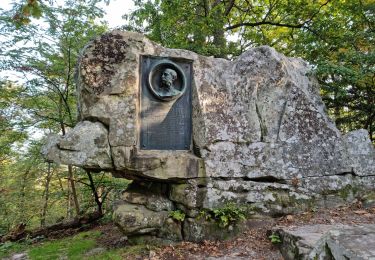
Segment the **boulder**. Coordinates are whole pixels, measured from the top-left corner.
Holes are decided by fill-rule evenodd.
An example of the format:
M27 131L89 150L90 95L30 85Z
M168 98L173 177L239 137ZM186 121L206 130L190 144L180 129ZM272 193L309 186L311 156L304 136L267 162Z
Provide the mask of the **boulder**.
M318 224L295 227L274 227L273 234L280 237L281 243L279 246L282 254L286 260L299 259L371 259L375 258L375 224L351 225L329 225Z
M71 164L89 169L102 170L108 170L113 169L110 146L108 140L108 131L103 124L99 122L81 121L63 137L54 136L50 136L46 146L42 149L42 153L47 160L63 164Z
M172 211L174 208L172 201L167 198L160 195L152 194L147 192L143 192L137 191L139 192L131 191L126 191L122 193L121 199L127 202L134 204L144 205L145 207L149 209L157 212L165 210L168 211Z
M213 221L206 221L203 216L202 218L188 218L184 221L183 226L183 235L185 240L196 242L200 242L204 240L224 240L229 238L237 234L241 231L241 224L235 225L230 225L226 227L220 226L217 222Z
M113 213L113 219L116 224L124 233L129 235L146 234L151 233L156 234L161 228L170 214L166 211L160 211L158 212L147 209L145 206L141 205L131 204L122 202L115 205Z
M172 241L181 241L183 240L182 227L182 223L178 221L171 218L168 218L164 223L164 224L157 236L161 238L166 239Z

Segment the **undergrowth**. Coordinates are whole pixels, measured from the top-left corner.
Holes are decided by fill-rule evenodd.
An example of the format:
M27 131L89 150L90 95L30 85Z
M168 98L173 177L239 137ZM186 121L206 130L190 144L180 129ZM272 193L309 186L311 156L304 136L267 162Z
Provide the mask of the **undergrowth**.
M217 208L210 210L204 210L200 212L200 217L204 217L207 220L213 220L218 223L220 227L226 227L230 225L235 224L240 221L242 220L246 220L246 215L247 209L248 208L239 206L233 203L228 203L223 207Z
M27 253L28 259L33 260L67 259L72 260L80 260L85 259L89 260L94 259L100 260L105 259L119 260L124 259L132 259L136 256L144 254L150 249L145 245L126 246L121 248L111 249L100 248L102 247L96 241L100 236L106 235L99 231L86 231L73 236L54 240L46 240L40 243L34 244L27 240L22 242L7 242L0 245L0 259L7 258L17 253ZM97 247L102 249L95 252L90 252Z

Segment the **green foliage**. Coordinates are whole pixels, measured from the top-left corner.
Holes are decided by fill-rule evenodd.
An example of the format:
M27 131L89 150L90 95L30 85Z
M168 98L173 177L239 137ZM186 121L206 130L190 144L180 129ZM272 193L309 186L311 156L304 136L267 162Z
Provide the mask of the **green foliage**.
M69 127L74 127L77 121L74 71L80 51L89 40L105 31L106 26L95 21L103 16L103 10L97 7L98 0L80 1L64 0L58 8L52 1L28 1L16 2L11 10L0 10L1 50L0 69L3 76L6 72L12 75L11 80L18 79L18 82L12 82L6 78L0 80L0 235L8 232L23 222L29 230L44 225L52 224L59 220L72 217L72 189L67 168L44 162L40 155L40 138L33 136L51 133L65 133ZM103 177L97 185L103 199L112 197L116 189L112 179ZM84 209L92 210L92 192L87 192L85 184L76 184L77 195L85 205ZM75 174L74 180L78 182L81 178ZM73 168L74 173L81 174L77 169ZM40 18L37 24L32 18Z
M18 97L22 92L22 88L19 86L8 81L0 81L0 143L0 172L2 172L1 169L4 164L8 163L12 152L12 144L15 144L16 142L21 143L27 138L27 134L22 130L22 125L17 125L17 121L21 119L23 116L17 108L15 104Z
M103 202L103 209L104 213L112 211L112 203L120 197L122 192L127 188L131 181L123 178L116 178L112 177L111 173L105 172L98 173L92 174L93 180L95 184L95 187L98 192L101 202ZM92 190L89 185L89 181L87 176L82 169L77 169L76 175L80 176L79 183L79 190L81 195L80 199L81 205L81 210L85 212L89 212L95 210L97 206L95 202L92 197ZM110 214L101 221L106 221L106 218L111 218Z
M178 0L166 1L146 1L133 1L137 9L130 15L125 16L128 22L126 29L139 31L147 34L153 40L159 42L165 46L173 48L181 48L191 50L206 55L214 55L219 57L223 57L235 51L235 43L227 44L225 38L223 27L227 19L221 15L224 12L223 5L219 4L214 6L211 2L209 6L205 6L203 1Z
M103 11L95 6L98 1L72 1L66 0L62 6L57 8L46 3L41 4L43 21L41 26L31 24L18 28L14 26L14 20L6 18L18 11L17 5L11 10L3 12L0 21L0 29L2 33L1 45L4 46L0 67L1 71L11 71L20 78L23 85L22 90L14 101L13 106L23 117L13 122L25 127L32 127L54 132L61 131L65 134L65 127L73 127L76 122L76 102L74 80L74 71L80 51L87 42L97 35L103 33L106 29L106 25L94 23L94 20L102 17Z
M175 211L171 211L169 214L169 216L178 221L183 222L185 219L185 213L180 210L173 210Z
M81 259L84 253L91 249L96 247L96 243L95 239L100 236L101 233L98 231L90 231L88 232L83 232L71 237L59 240L46 242L36 247L30 249L28 253L31 259L39 260L46 259L57 259L65 257L68 259Z
M18 29L22 26L29 24L31 20L31 18L35 18L39 19L41 17L42 13L42 9L40 5L38 0L26 0L28 1L23 1L23 3L18 4L16 9L17 11L12 18L14 22Z
M268 237L270 240L272 244L278 244L282 243L280 236L274 233L272 234Z
M2 259L16 253L27 252L29 257L31 260L54 259L109 259L135 259L137 256L142 255L149 251L150 247L147 245L141 245L129 246L122 248L105 250L94 255L86 256L86 253L92 249L99 247L103 247L96 240L105 235L99 231L86 231L78 234L74 236L42 242L43 243L33 244L27 241L21 243L17 242L7 242L0 245L0 258Z
M246 214L247 210L246 207L240 207L233 203L227 203L224 207L218 208L216 208L212 210L204 210L200 212L200 217L202 217L206 219L207 220L213 220L218 223L220 227L226 227L230 225L235 224L242 220L246 220Z
M22 252L26 250L29 245L28 245L25 243L6 242L2 244L0 244L0 259L3 259L10 255L18 252Z
M290 42L288 46L296 55L301 56L317 66L315 71L321 85L323 97L329 112L333 116L337 126L344 132L360 128L368 129L371 139L375 141L375 119L375 103L373 98L375 94L375 87L374 80L375 72L374 68L375 58L373 39L375 35L373 28L375 21L374 11L375 5L374 1L361 1L341 1L336 4L329 4L323 9L310 26L308 31L299 31L296 35L295 40Z
M40 203L42 205L42 195L43 191L40 187L42 179L46 169L46 164L39 155L40 143L36 142L30 143L30 149L28 153L15 156L16 161L9 161L7 164L3 165L3 170L0 176L0 219L0 234L5 233L19 225L21 223L38 226L36 223L39 216Z

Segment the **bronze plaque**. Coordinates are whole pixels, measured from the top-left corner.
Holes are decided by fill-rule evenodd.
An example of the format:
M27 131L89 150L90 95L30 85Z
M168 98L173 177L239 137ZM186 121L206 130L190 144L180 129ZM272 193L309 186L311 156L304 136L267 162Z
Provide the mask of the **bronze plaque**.
M141 149L152 150L190 150L191 142L191 126L192 122L191 115L191 89L192 61L188 60L146 56L142 56L141 61L141 82L140 86L141 96L141 122L140 141Z

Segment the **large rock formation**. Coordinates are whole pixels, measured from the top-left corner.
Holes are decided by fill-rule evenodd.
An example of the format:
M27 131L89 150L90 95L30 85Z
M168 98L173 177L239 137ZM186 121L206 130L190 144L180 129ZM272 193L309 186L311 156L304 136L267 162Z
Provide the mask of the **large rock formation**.
M357 197L369 196L368 192L375 189L375 154L373 146L365 130L358 130L342 136L328 116L319 93L319 87L308 66L302 59L289 58L266 46L250 49L233 61L201 56L189 51L163 48L137 33L114 31L103 35L89 43L83 51L79 62L77 89L79 107L80 123L64 137L52 137L44 150L46 159L65 164L72 164L90 169L111 171L114 176L134 179L133 186L116 205L114 214L116 222L129 234L141 234L148 233L180 239L199 240L204 238L204 225L196 218L200 210L221 207L228 202L251 205L264 213L273 214L286 214L311 207L332 206L349 201ZM142 57L165 57L175 62L188 62L192 67L191 87L192 119L192 141L187 150L144 150L140 145L140 129L142 108L141 77ZM176 209L184 211L187 217L177 231L169 232L176 223L171 221L168 212ZM176 101L161 103L166 107ZM151 220L146 223L143 217Z

